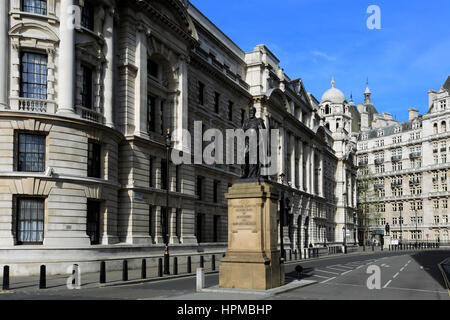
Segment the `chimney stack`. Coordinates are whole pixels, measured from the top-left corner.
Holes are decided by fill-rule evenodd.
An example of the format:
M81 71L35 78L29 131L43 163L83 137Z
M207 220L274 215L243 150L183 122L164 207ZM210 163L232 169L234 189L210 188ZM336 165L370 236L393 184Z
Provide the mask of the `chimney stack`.
M419 110L418 110L414 108L411 108L407 111L409 111L409 121L410 121L418 117L419 113Z

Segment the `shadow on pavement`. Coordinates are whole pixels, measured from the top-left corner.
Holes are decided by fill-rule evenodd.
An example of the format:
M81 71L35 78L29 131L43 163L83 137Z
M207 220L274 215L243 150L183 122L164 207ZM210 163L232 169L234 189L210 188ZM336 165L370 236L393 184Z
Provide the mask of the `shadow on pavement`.
M431 251L419 252L411 255L414 260L421 266L423 266L423 270L427 272L433 279L441 285L443 289L447 289L444 279L441 272L438 267L438 264L445 260L445 259L450 257L450 250L446 250L444 251Z

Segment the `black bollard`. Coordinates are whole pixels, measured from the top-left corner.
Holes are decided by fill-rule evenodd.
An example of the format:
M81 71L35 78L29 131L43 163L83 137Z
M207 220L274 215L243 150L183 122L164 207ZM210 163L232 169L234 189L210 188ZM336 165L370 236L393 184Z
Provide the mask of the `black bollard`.
M141 279L146 279L146 274L147 268L146 259L142 259L141 272Z
M215 271L216 270L215 259L215 255L212 255L211 260L212 258L211 263L211 267L212 271Z
M9 283L10 285L9 277L9 266L4 266L3 271L3 279L2 290L9 290Z
M187 261L187 272L189 275L192 271L191 266L191 258L192 257L188 256Z
M158 277L162 277L163 275L163 269L162 262L162 258L159 258L158 261Z
M45 265L41 265L40 268L40 276L39 285L39 289L46 289L46 267Z
M100 270L100 282L101 284L106 283L106 265L105 261L101 261Z
M289 253L289 260L292 261L292 250L290 250Z
M122 277L122 281L128 281L128 264L127 260L123 260L123 264Z
M200 256L200 268L204 268L204 257L202 256Z
M303 267L299 265L297 265L295 269L295 270L297 274L298 279L300 280L303 272Z
M177 257L174 257L173 262L173 274L176 275L178 274L178 261Z

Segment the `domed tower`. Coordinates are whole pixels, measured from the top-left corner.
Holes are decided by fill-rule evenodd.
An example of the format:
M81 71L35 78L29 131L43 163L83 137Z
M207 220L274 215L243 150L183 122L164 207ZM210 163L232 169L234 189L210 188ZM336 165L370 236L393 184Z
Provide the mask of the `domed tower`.
M330 131L335 132L340 131L343 129L350 133L351 133L352 129L351 124L351 114L349 111L349 105L347 101L343 92L336 88L335 87L335 82L334 77L331 82L331 88L326 91L323 95L321 100L320 109L321 110L320 114L324 119L327 127Z

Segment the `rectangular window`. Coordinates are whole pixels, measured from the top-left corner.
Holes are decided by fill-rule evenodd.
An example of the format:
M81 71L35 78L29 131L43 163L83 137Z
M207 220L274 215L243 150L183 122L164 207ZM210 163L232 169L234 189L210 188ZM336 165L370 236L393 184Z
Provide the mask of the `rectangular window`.
M203 200L203 177L198 176L197 178L196 189L196 195L198 196L198 200Z
M181 209L176 209L176 235L180 240L181 236Z
M81 23L82 27L87 28L85 29L93 30L94 28L94 7L90 4L85 1L83 8L82 6Z
M82 83L81 100L81 104L84 108L93 109L93 73L92 68L88 67L89 66L82 65Z
M46 164L45 165L46 147L46 135L33 134L19 133L18 138L18 153L17 157L18 161L18 171L23 172L44 172Z
M21 67L20 90L20 96L24 98L30 98L34 99L47 100L47 55L35 53L27 52L23 52L21 56Z
M45 0L22 0L22 11L32 13L44 15L48 14L47 13L47 1ZM4 0L2 1L6 1L8 0Z
M87 235L89 236L91 243L91 245L96 245L100 243L100 203L101 202L88 200L87 203Z
M228 104L228 119L229 121L233 121L233 111L234 103L231 101L229 101Z
M181 180L180 173L181 167L179 164L177 167L176 165L175 172L176 170L175 175L176 175L175 182L176 187L175 191L177 192L181 192Z
M88 177L99 178L101 178L101 145L97 143L90 141L89 140L88 147Z
M152 237L154 236L153 227L153 207L151 204L149 207L149 225L148 229L149 233L149 236Z
M152 188L154 187L154 183L153 168L153 160L151 157L149 160L149 187Z
M202 232L203 224L203 215L200 213L198 213L196 217L196 234L197 242L199 243L203 242L203 236Z
M155 124L156 114L156 98L152 96L148 96L147 104L148 104L147 108L148 108L147 116L147 120L148 132L154 132L156 128L155 129L156 123Z
M216 215L214 215L213 226L213 242L218 242L219 228L219 226L220 216Z
M159 64L154 61L150 59L148 59L147 64L147 71L149 75L155 78L158 78L159 70Z
M18 244L42 244L44 237L44 216L45 200L36 198L17 198L17 230L16 239Z
M205 85L201 82L199 82L199 93L198 91L199 97L199 103L200 105L204 105L205 103L204 95Z
M214 181L213 190L213 202L216 203L218 202L219 183L221 182L217 181Z
M220 108L220 94L217 92L215 92L214 101L214 107L215 113L219 114Z

